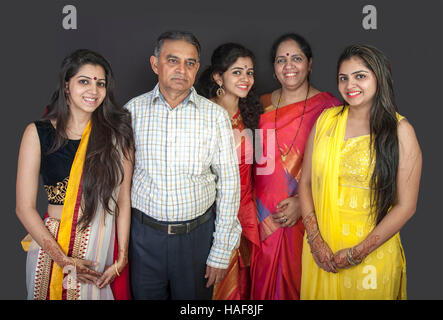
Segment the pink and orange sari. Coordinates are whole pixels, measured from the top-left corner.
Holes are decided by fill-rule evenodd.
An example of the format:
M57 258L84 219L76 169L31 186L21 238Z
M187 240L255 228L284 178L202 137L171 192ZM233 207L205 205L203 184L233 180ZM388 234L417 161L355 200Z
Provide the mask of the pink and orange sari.
M253 247L251 255L251 299L258 300L291 300L300 298L301 268L301 258L304 232L304 228L301 219L292 228L281 228L279 224L273 221L272 216L276 211L277 204L287 198L297 195L305 144L315 122L324 109L341 104L339 100L328 93L323 92L307 99L305 111L303 116L304 101L279 107L276 120L275 108L271 105L271 94L263 95L262 100L265 112L261 117L259 127L263 131L262 144L262 158L254 168L254 182L256 194L257 214L259 225L260 247ZM304 117L296 139L286 157L282 159L274 136L278 134L278 144L282 154L286 155L298 130L302 117ZM271 167L273 163L275 169L263 175L264 168ZM273 135L269 141L267 135Z
M86 229L82 231L78 223L82 214L80 203L82 199L82 176L85 157L91 129L91 122L89 122L83 134L71 168L62 214L61 220L46 216L44 220L45 225L56 240L58 244L67 256L98 262L96 271L103 272L105 266L112 265L117 257L115 253L116 238L115 225L115 215L108 214L99 206L93 219ZM24 249L28 252L26 270L26 280L28 292L28 299L41 300L74 300L121 299L130 298L128 282L128 270L124 270L118 282L114 283L112 288L108 285L102 289L90 284L82 284L75 279L74 267L64 270L58 266L42 248L33 240L27 237L30 242L22 242ZM119 188L115 188L114 196L118 195Z
M241 185L241 197L238 217L242 227L242 232L239 247L233 251L227 273L226 277L214 287L213 300L245 300L249 299L250 291L250 252L253 246L260 246L260 242L258 232L258 226L254 196L253 197L252 170L253 156L252 135L249 135L244 131L245 127L239 111L231 120L234 133L239 166Z

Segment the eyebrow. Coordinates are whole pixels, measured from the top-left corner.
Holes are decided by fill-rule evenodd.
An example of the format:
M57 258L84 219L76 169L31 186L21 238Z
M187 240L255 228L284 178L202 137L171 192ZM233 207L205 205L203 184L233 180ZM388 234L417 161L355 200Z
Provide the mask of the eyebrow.
M171 54L168 54L167 56L168 60L169 58L180 59L179 57ZM197 62L198 60L194 58L188 58L184 60L189 61Z
M295 57L296 56L303 57L303 55L298 53L292 55L289 57ZM277 58L285 58L288 56L284 55L285 56L281 55L276 57Z
M91 80L93 79L87 76L81 75L76 78L79 78L81 77L86 78ZM101 78L102 79L99 78L96 80L104 80L104 81L107 79Z
M235 70L238 69L243 70L246 68L240 67L234 67L230 70ZM251 67L249 68L247 68L247 70L251 70L252 68L252 70L255 68Z
M370 73L368 71L362 70L358 70L360 71L356 71L352 73L351 74L351 75L359 73L363 73L361 72L366 73ZM341 76L342 75L346 76L347 74L340 73L337 75Z

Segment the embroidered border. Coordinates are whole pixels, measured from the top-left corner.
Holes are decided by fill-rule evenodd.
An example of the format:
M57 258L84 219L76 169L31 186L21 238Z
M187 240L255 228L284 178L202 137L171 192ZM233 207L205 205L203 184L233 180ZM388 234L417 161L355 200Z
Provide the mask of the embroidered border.
M46 300L48 295L49 285L51 272L52 260L50 256L41 248L39 250L34 281L35 285L34 294L34 300ZM78 236L75 238L72 256L79 259L85 259L91 228L89 225L82 233L79 226L76 227ZM52 218L47 218L45 225L49 231L54 237L57 235L60 222L59 220ZM80 296L81 283L77 281L77 289L67 289L67 300L78 300Z
M77 225L76 230L76 234L81 236L75 237L72 253L72 257L80 259L85 259L88 242L91 228L89 224L85 231L81 231L81 227ZM80 297L81 283L77 281L77 289L67 289L66 300L78 300Z
M34 281L35 288L34 289L34 300L46 300L48 294L50 278L52 262L52 260L48 254L41 248L39 250ZM45 225L51 234L55 237L57 234L59 226L59 220L52 218L48 218L45 223Z

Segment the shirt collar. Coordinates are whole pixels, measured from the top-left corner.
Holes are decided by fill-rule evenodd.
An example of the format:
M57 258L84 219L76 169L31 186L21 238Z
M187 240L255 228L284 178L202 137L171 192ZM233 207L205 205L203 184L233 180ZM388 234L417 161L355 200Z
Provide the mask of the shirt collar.
M183 101L182 101L180 105L184 106L184 107L188 105L194 106L195 108L199 108L198 101L198 95L194 87L191 87L190 92ZM159 85L158 82L153 91L153 101L156 101L156 99L160 99L161 101L167 105L168 105L164 97L161 93L159 89Z

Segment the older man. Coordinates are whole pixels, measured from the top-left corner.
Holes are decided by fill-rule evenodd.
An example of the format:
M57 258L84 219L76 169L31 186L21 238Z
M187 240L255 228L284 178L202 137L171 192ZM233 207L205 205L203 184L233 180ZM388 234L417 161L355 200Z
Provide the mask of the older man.
M135 163L132 190L132 213L130 251L131 281L134 299L212 299L212 285L220 281L225 275L231 253L238 241L241 231L237 215L239 205L240 185L238 167L230 121L227 112L217 105L197 94L193 86L199 67L200 46L198 40L190 33L177 31L163 33L158 39L154 54L150 59L152 69L158 76L158 83L153 90L129 101L125 107L131 112L136 146Z

